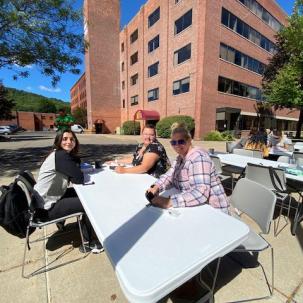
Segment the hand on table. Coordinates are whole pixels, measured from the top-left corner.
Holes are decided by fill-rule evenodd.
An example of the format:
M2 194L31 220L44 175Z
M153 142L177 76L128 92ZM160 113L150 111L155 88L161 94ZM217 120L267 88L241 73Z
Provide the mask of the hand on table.
M117 173L121 173L120 174L126 173L126 168L122 166L118 166L115 168L115 172Z
M152 205L157 207L166 209L171 207L173 206L172 202L170 198L167 198L159 196L155 196L153 200L152 201Z

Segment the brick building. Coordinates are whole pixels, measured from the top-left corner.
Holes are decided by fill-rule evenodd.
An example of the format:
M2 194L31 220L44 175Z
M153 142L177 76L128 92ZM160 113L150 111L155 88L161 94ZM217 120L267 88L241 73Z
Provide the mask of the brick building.
M11 120L0 120L0 125L17 125L27 130L36 131L48 130L53 129L55 120L56 118L56 114L54 113L47 113L29 112L17 111L13 111L12 114L15 117Z
M206 133L216 129L221 131L237 129L248 130L257 123L258 107L262 100L261 89L262 71L275 50L275 35L281 26L286 25L287 15L274 0L149 0L129 23L120 33L120 92L121 124L125 121L140 117L153 122L170 115L189 115L195 119L195 138L201 138ZM116 70L111 64L112 69L107 69L105 74L95 72L102 67L98 66L93 74L91 68L86 68L86 77L96 84L95 98L91 98L87 105L93 104L96 111L100 109L100 117L106 111L111 112L110 108L95 102L105 84L113 88L114 82L108 75ZM276 127L283 129L294 130L298 115L296 111L283 110L274 112L267 112L267 117L263 118L261 123L265 128ZM97 43L90 51L90 56L98 57L101 63L104 53L104 48L107 48L107 59L113 64L112 50L116 51L114 42L105 39L102 41L98 23L105 23L96 17L94 27L90 28L90 44L98 39ZM120 125L115 118L116 126Z
M285 25L287 16L274 0L222 0L218 1L208 0L149 0L120 34L121 117L123 121L132 120L138 110L157 110L160 118L179 114L193 116L196 126L195 136L200 139L205 133L213 130L249 129L256 121L258 103L262 100L261 90L262 71L275 50L274 35L281 25ZM284 129L294 129L299 113L285 110L276 112L264 119L264 127L280 127Z
M86 71L71 89L71 109L72 111L79 106L87 109L88 127L91 130L98 130L103 133L114 132L116 127L120 125L121 118L120 113L119 67L119 43L120 21L120 5L119 0L84 0L84 19L85 17L84 32L85 38L89 45L87 52L85 54L85 67Z
M78 107L85 109L87 108L86 91L86 82L85 73L83 73L81 77L78 80L73 86L70 90L71 104L71 109L74 109Z

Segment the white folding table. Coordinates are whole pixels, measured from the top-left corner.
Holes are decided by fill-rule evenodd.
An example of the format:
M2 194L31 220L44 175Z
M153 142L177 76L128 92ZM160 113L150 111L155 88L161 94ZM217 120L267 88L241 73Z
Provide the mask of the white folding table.
M282 167L286 167L290 166L289 164L275 161L271 161L269 160L256 158L245 156L234 154L217 154L217 155L220 159L222 164L226 164L234 166L243 168L244 169L247 165L247 163L250 163L259 165L270 166L276 168ZM303 176L299 176L286 173L286 178L289 179L297 181L303 182Z
M238 246L248 235L249 229L244 223L207 205L195 207L178 209L176 213L146 205L145 191L156 180L149 175L127 174L118 174L106 168L90 175L94 185L73 185L81 201L99 239L102 243L109 258L114 268L121 287L125 295L130 302L156 302L196 275L210 262L228 253Z

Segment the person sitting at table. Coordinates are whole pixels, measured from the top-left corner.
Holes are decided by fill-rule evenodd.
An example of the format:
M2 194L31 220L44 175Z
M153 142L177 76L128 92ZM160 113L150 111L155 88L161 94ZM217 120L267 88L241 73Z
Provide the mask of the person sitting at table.
M136 174L147 173L155 177L159 177L159 176L167 171L170 166L170 163L166 153L165 149L161 143L156 139L156 133L154 125L145 125L142 132L142 138L143 142L137 146L136 150L133 156L124 158L119 161L117 165L121 164L121 166L117 166L115 170L118 173L132 173ZM123 164L132 164L134 167L124 167Z
M154 183L147 191L152 192L155 196L152 201L153 205L163 208L178 207L187 207L200 205L206 203L228 214L229 204L219 177L216 172L214 163L210 158L207 152L192 146L192 139L190 134L184 124L180 123L174 123L172 127L170 143L178 155L173 166ZM162 197L158 193L169 188L176 188L180 193L172 195L168 198Z
M265 129L261 127L259 131L256 127L253 127L250 132L249 136L244 147L244 149L250 150L254 150L261 151L263 155L263 157L268 157L269 153L269 149L267 147L267 134Z
M268 144L271 149L272 152L279 151L287 152L289 144L291 144L291 141L286 138L282 136L282 132L280 130L274 129L272 134L269 139Z
M70 130L66 130L58 133L55 138L52 150L43 163L40 169L37 182L34 188L43 200L48 220L52 220L66 216L78 212L84 212L84 209L74 189L67 186L71 183L78 184L83 184L84 180L84 176L80 169L80 159L77 155L79 147L79 142L75 134ZM82 219L83 233L85 240L85 244L86 252L91 251L98 253L102 251L103 249L99 241L93 239L93 229L86 215L83 215ZM84 253L82 246L79 247L80 251Z

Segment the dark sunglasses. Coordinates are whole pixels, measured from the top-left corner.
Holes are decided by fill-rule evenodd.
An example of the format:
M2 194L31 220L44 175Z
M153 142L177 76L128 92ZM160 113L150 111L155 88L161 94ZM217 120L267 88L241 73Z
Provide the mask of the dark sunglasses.
M170 143L172 146L181 145L185 145L186 143L187 142L183 139L179 139L181 140L171 140Z

